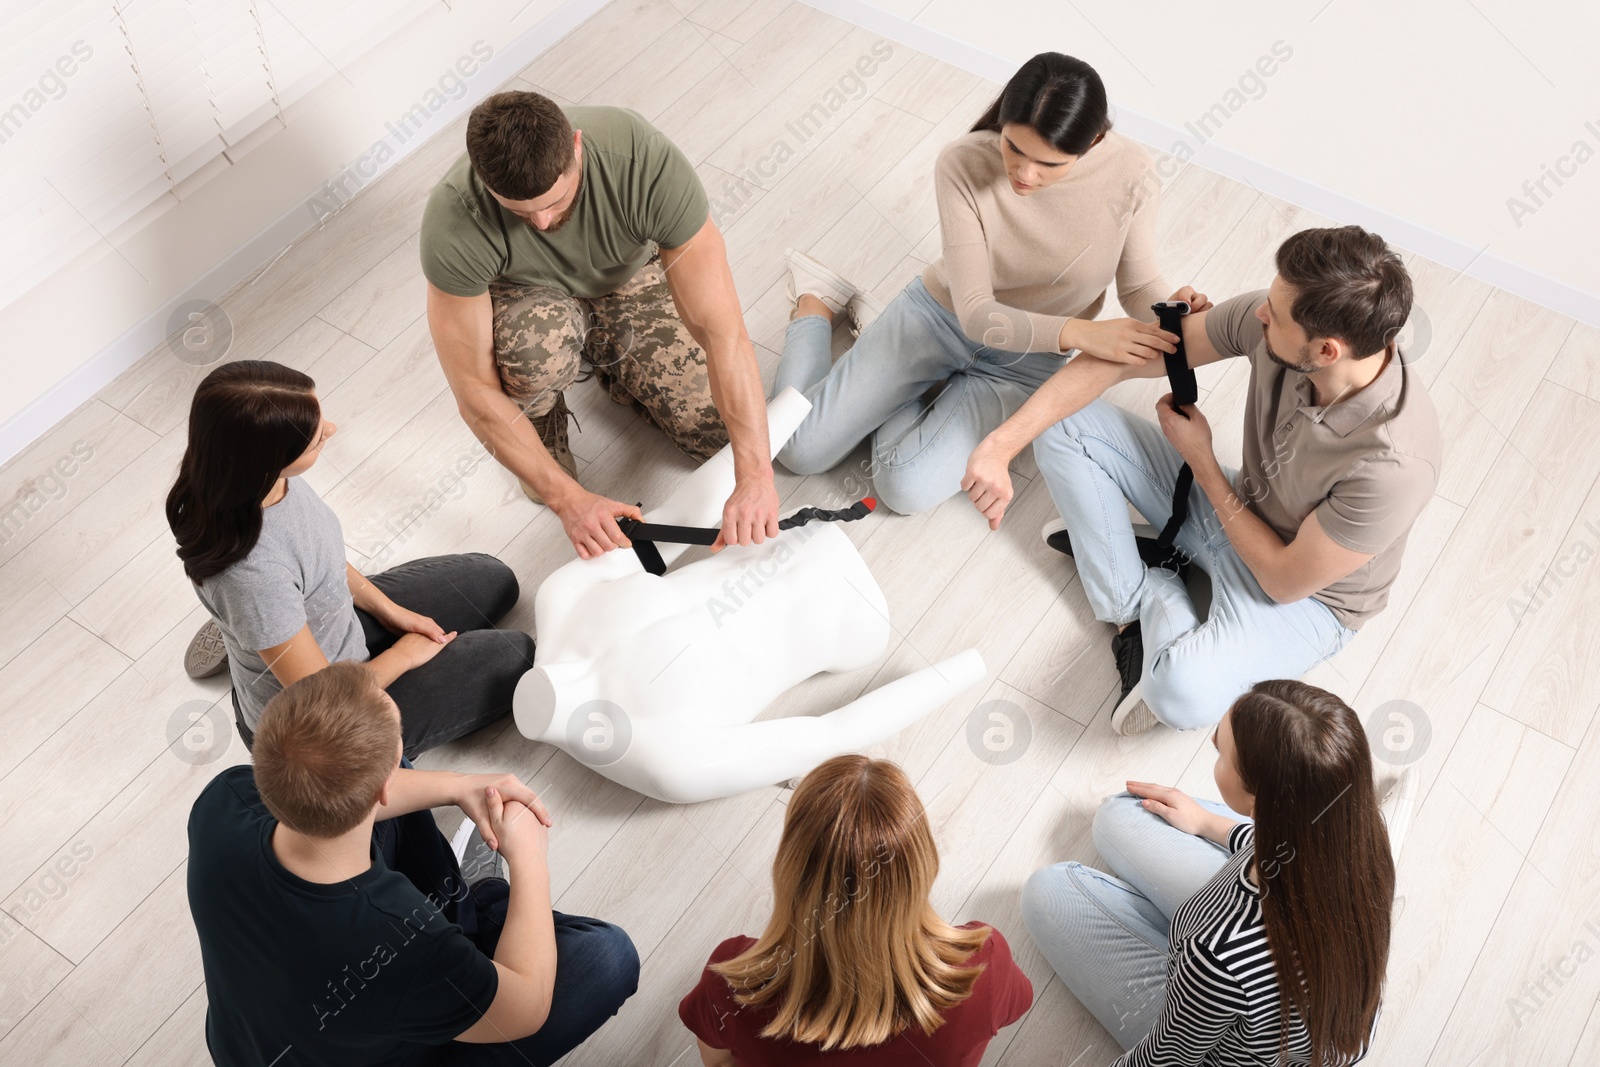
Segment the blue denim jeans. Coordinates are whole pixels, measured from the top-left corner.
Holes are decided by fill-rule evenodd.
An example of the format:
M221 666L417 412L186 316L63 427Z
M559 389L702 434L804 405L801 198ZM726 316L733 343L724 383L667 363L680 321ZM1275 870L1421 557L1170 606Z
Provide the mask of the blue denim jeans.
M814 407L776 458L797 475L819 473L836 467L865 439L871 436L871 472L877 497L888 508L903 515L931 509L958 491L971 451L1063 364L1063 357L1049 353L1017 353L988 348L967 338L954 314L937 303L917 277L862 332L855 345L830 367L832 324L822 316L804 316L790 322L772 394L793 385Z
M1076 862L1060 863L1035 872L1023 887L1022 914L1031 936L1064 984L1126 1050L1137 1044L1157 1021L1165 1002L1170 923L1175 910L1214 876L1229 857L1227 849L1178 830L1141 806L1138 799L1125 792L1106 800L1097 811L1092 829L1096 848L1115 874L1109 874ZM1219 803L1199 799L1201 806L1242 822L1248 820Z
M1261 679L1298 678L1317 663L1339 652L1354 636L1323 603L1311 597L1279 605L1265 593L1228 538L1211 503L1197 484L1191 489L1188 516L1176 537L1175 546L1210 576L1213 593L1208 617L1201 619L1182 579L1173 571L1147 568L1139 555L1125 500L1158 529L1171 516L1171 495L1183 462L1154 421L1132 415L1108 401L1097 400L1044 432L1033 442L1036 460L1057 508L1067 523L1080 582L1098 620L1118 624L1140 620L1144 653L1142 696L1158 719L1181 730L1216 724L1235 699Z

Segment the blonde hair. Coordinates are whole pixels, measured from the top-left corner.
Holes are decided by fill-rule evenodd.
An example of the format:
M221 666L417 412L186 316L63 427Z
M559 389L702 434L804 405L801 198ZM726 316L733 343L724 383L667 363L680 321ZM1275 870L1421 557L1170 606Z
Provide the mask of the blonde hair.
M265 806L280 823L308 836L325 839L339 836L360 824L374 808L380 790L398 763L401 739L400 722L369 669L353 660L333 664L288 686L268 701L256 731L252 748L255 782Z
M937 852L923 807L909 779L896 764L848 754L823 763L802 781L788 804L784 831L773 866L774 911L761 939L739 956L711 967L728 982L740 1006L770 1006L775 1014L760 1036L820 1046L823 1051L879 1045L915 1023L928 1035L944 1023L943 1014L969 997L983 968L964 964L985 943L990 930L954 928L936 913L928 899L938 870Z

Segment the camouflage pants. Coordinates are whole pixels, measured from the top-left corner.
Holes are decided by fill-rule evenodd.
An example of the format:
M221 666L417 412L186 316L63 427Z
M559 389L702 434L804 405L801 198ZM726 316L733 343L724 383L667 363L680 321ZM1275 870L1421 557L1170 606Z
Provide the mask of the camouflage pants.
M615 402L633 407L663 431L680 450L697 459L706 459L728 442L725 426L712 401L705 355L678 317L660 260L653 258L618 291L593 299L576 298L553 288L495 282L490 285L495 356L504 392L520 405L535 426L555 436L548 417L559 406L564 413L564 390L578 380L584 363ZM560 420L560 445L565 446L564 420Z

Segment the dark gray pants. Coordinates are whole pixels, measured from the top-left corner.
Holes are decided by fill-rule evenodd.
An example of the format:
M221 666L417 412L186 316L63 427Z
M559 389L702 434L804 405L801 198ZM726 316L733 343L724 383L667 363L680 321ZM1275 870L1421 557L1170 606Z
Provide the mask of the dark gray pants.
M445 632L457 631L457 637L428 662L400 676L386 689L401 711L405 754L408 759L495 722L511 711L514 689L522 674L532 667L535 646L532 637L522 631L494 629L495 623L511 610L519 598L519 584L512 570L495 557L480 553L421 558L369 577L370 581L398 605L434 619ZM356 609L371 657L393 646L398 637L366 612ZM251 731L244 724L235 698L236 722L248 748L254 740Z

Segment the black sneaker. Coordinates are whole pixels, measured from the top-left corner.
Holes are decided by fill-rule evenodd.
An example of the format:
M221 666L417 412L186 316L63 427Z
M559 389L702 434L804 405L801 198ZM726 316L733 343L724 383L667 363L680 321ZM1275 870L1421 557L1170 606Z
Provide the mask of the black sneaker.
M1047 546L1069 557L1073 557L1073 551L1067 524L1064 519L1058 518L1046 523L1041 530L1042 538Z
M1112 636L1112 649L1122 686L1121 694L1112 716L1112 728L1118 735L1129 736L1145 732L1157 724L1157 720L1142 698L1143 643L1140 622L1136 619L1122 631Z

